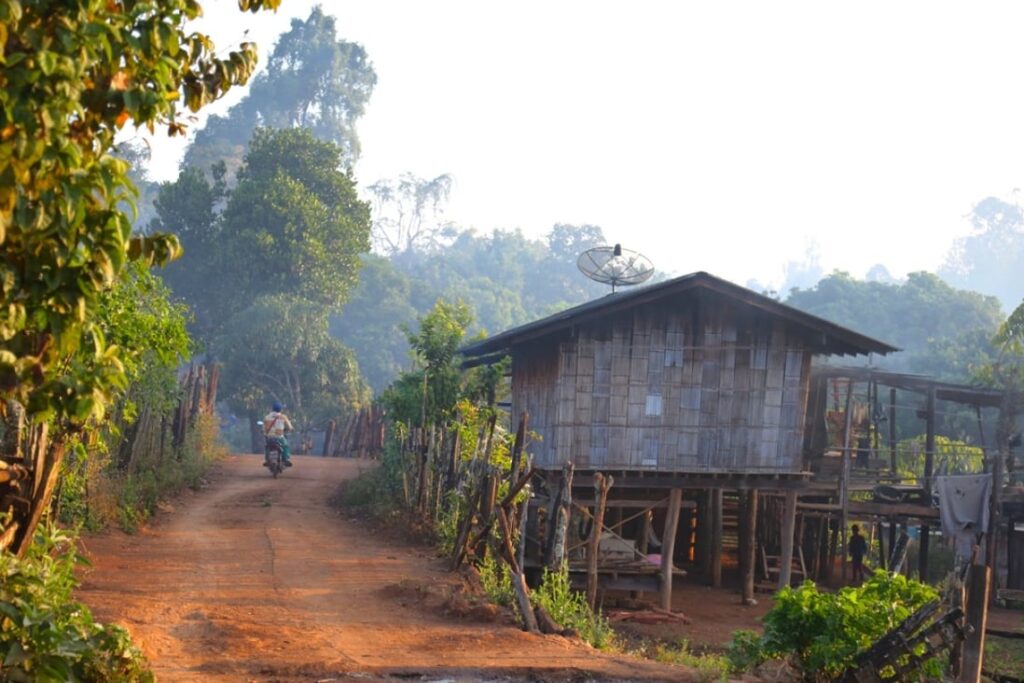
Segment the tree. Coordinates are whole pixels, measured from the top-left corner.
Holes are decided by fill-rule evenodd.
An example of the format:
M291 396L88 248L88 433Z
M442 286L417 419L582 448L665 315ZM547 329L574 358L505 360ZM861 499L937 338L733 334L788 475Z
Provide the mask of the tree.
M234 189L226 189L224 164L214 165L212 179L196 168L184 168L175 182L162 185L156 204L159 216L153 227L178 231L186 254L168 269L167 279L174 292L192 306L196 319L194 331L207 344L217 336L224 323L259 297L279 293L315 301L333 311L341 307L358 279L359 255L369 249L370 218L368 205L359 199L351 171L342 171L342 152L335 144L317 139L308 131L300 129L257 129Z
M421 178L411 173L405 173L397 179L378 181L366 189L374 196L374 208L373 243L379 252L389 257L408 255L415 250L427 251L440 245L442 236L451 232L451 225L443 220L444 209L450 195L453 179L449 174L443 174L431 179Z
M939 269L938 273L952 285L997 296L1008 310L1014 308L1024 295L1024 287L1021 283L1020 273L1024 270L1024 210L1016 200L1008 201L995 197L987 197L973 207L970 218L973 233L957 240L944 263Z
M197 337L207 340L225 313L218 307L227 299L215 291L211 293L211 284L217 280L221 267L221 260L218 256L219 247L218 212L226 196L225 167L221 162L212 168L212 181L197 168L184 167L175 182L163 183L159 186L154 203L156 216L149 226L150 231L170 232L177 236L183 248L182 256L165 267L164 279L178 297L192 304L195 315L193 329Z
M993 297L951 287L934 274L922 272L909 274L906 282L862 281L842 272L834 272L811 289L792 289L785 303L890 343L902 349L901 353L879 361L882 365L891 369L925 374L952 381L964 382L970 379L970 366L988 357L991 350L989 340L1003 320L999 302Z
M168 236L133 237L129 218L119 206L133 196L127 163L113 156L115 133L128 122L151 129L163 125L171 135L184 131L179 102L194 112L250 77L256 61L255 45L245 44L221 59L209 38L186 28L186 22L199 16L202 7L194 0L156 0L144 4L85 0L72 4L40 0L0 3L0 251L0 397L23 404L32 421L33 475L28 487L29 513L17 516L14 546L23 552L50 497L68 435L102 414L110 399L126 385L118 350L107 343L94 318L101 294L117 281L129 259L164 263L178 252L177 241ZM243 11L276 6L280 0L238 0ZM92 359L87 365L70 362L86 356Z
M408 346L403 329L416 323L418 312L412 303L413 282L410 278L395 268L391 262L379 256L365 255L362 260L359 283L342 311L331 316L330 333L351 348L359 360L359 366L367 382L375 392L380 392L409 365Z
M264 71L255 78L248 94L224 116L212 116L185 154L184 165L205 169L219 161L225 161L232 176L239 168L250 140L257 127L285 128L304 127L319 139L333 142L340 148L345 165L352 166L358 157L360 148L354 124L362 115L376 83L376 75L363 46L337 38L334 18L327 15L317 5L305 21L293 19L290 30L281 35Z
M461 302L452 304L439 299L430 311L418 320L418 330L407 329L406 336L418 367L401 375L383 394L382 400L393 421L421 425L425 415L427 424L439 424L452 416L452 412L463 395L463 376L458 359L457 352L473 319L472 313L467 305Z
M323 426L328 420L345 416L367 403L369 391L362 379L353 353L327 333L327 311L321 304L282 295L263 296L230 320L215 347L223 364L222 392L232 409L248 416L252 426L273 400L280 401L286 405L302 441L312 429Z
M220 229L220 262L228 296L236 303L226 309L237 311L249 301L264 295L286 293L313 301L332 309L340 308L358 279L359 255L369 250L370 219L369 206L358 198L352 172L341 171L342 155L338 145L317 139L308 131L301 129L276 130L259 129L254 136L237 184L227 202Z

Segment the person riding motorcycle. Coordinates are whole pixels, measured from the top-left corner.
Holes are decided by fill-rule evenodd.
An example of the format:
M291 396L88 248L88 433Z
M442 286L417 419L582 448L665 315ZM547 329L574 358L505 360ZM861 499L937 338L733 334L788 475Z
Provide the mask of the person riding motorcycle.
M266 442L264 466L269 465L269 450L271 444L275 444L280 448L285 468L291 466L289 445L284 433L294 430L289 418L282 412L283 407L280 402L275 402L270 413L263 418L263 428Z

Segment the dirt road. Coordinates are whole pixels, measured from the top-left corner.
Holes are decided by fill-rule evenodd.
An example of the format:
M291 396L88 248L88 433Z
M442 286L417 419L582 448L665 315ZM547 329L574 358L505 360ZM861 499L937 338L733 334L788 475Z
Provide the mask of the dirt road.
M120 623L127 628L150 659L160 681L330 681L373 678L472 680L519 679L688 680L685 670L630 658L609 656L556 636L530 636L507 624L473 621L445 615L422 588L449 584L453 579L427 549L407 547L380 539L331 508L327 502L341 480L358 474L360 462L344 459L296 458L296 466L276 481L270 478L254 456L233 456L216 470L207 489L174 502L176 507L134 537L113 531L86 539L85 546L95 568L87 574L80 595L100 620Z

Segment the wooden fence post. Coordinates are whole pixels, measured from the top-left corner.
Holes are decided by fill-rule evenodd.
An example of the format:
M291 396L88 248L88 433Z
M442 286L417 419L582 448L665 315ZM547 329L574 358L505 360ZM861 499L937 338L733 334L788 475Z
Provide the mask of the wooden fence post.
M974 564L969 569L967 579L967 605L965 621L965 636L958 683L976 683L980 681L984 652L985 634L990 587L992 572L990 567Z

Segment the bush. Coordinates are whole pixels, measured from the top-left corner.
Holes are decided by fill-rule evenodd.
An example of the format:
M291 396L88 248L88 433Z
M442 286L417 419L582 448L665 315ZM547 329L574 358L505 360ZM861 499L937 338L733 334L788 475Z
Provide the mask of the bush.
M515 593L512 585L510 569L505 563L495 558L494 553L488 553L478 567L481 585L489 600L494 603L501 606L511 606L515 600Z
M544 608L559 625L576 630L584 641L599 649L611 649L615 644L614 633L607 620L590 608L583 594L570 588L568 568L564 565L560 571L555 572L545 569L541 584L532 596L536 604Z
M787 658L802 671L807 680L830 680L851 665L859 654L921 607L939 596L934 589L924 584L882 571L876 571L870 579L858 587L846 587L835 593L821 593L810 580L796 589L784 588L777 593L774 607L764 618L764 635L758 640L748 632L737 632L729 652L730 660L737 666L749 666L768 659ZM930 675L936 675L942 669L939 660L932 660L928 665Z
M127 632L116 626L105 626L95 623L88 608L72 599L72 592L77 585L75 566L83 561L77 554L74 535L40 525L33 544L23 559L8 553L0 554L0 676L4 681L79 681L121 683L152 682L153 678L140 652L133 647Z

